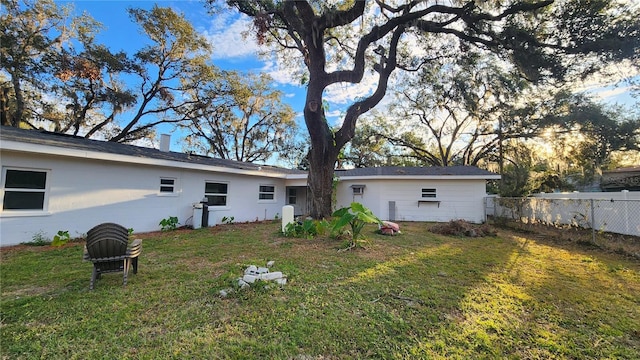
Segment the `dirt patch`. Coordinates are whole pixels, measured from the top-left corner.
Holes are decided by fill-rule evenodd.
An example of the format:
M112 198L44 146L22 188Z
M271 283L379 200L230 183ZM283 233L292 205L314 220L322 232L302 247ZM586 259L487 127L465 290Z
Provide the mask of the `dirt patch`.
M433 225L429 228L429 231L442 235L453 236L478 237L493 236L497 236L497 232L492 227L487 224L473 224L463 220L453 220L447 223L441 223Z

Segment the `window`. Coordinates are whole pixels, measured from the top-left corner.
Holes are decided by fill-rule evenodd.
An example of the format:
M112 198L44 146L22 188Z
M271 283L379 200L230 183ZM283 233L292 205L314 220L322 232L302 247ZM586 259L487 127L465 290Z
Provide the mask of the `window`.
M259 200L274 200L275 198L275 186L271 185L260 185L259 188Z
M364 185L351 185L352 191L353 191L353 195L360 195L362 196L364 192L364 190L366 186Z
M227 206L227 199L228 183L206 182L205 185L205 196L208 200L208 206Z
M5 169L4 178L4 189L3 210L45 210L45 203L47 184L47 171L35 170Z
M160 181L160 192L165 194L174 193L175 191L175 185L176 179L172 178L161 178Z
M436 189L434 188L422 188L422 198L436 198Z
M288 191L288 204L296 204L297 196L297 189L293 188L289 188Z

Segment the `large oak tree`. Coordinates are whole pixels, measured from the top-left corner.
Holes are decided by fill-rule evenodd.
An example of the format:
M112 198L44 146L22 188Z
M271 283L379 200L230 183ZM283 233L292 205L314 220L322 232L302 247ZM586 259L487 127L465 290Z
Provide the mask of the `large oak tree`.
M311 143L309 183L312 198L311 215L317 218L330 215L333 171L341 149L353 138L358 118L379 104L385 95L395 69L416 69L438 56L454 56L471 48L475 51L495 53L528 80L534 82L549 80L561 81L569 77L593 74L608 64L630 57L638 57L638 22L631 9L617 2L606 0L477 1L473 0L430 1L426 0L400 1L387 0L365 1L316 1L226 0L227 5L253 18L258 40L277 44L283 49L296 51L307 72L306 94L304 116ZM354 100L345 112L341 126L335 132L328 122L323 105L323 94L331 85L360 83L366 74L374 74L377 78L376 86L368 95ZM217 1L206 0L213 8L217 8ZM421 45L420 53L410 50Z

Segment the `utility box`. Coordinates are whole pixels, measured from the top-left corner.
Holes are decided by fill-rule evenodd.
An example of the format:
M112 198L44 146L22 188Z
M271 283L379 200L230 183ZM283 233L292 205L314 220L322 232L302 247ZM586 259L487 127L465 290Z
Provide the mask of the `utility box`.
M193 215L192 219L193 225L193 229L198 229L202 227L203 204L201 203L195 203L193 206Z
M284 234L287 225L294 222L294 207L290 205L284 205L282 209L282 231Z

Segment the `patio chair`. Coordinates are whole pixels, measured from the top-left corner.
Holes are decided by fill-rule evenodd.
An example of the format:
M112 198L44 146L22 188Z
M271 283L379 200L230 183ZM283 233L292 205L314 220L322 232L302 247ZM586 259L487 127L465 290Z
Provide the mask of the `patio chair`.
M136 274L138 266L138 257L141 253L142 249L142 239L136 239L130 245L128 230L123 226L113 223L104 223L96 226L87 232L87 236L83 260L90 261L93 263L93 270L90 285L90 289L94 288L95 280L100 278L102 273L119 272L123 272L123 286L126 286L129 269L133 267L133 273Z

